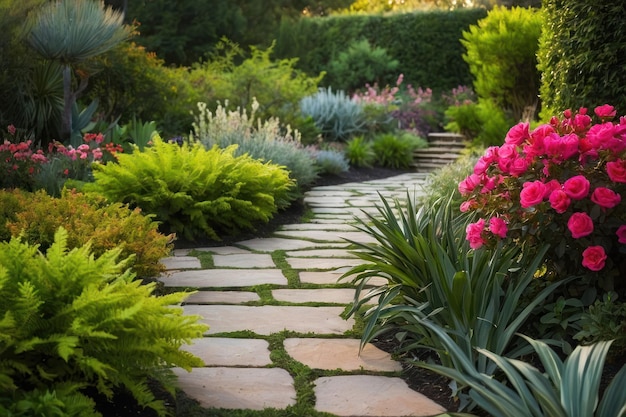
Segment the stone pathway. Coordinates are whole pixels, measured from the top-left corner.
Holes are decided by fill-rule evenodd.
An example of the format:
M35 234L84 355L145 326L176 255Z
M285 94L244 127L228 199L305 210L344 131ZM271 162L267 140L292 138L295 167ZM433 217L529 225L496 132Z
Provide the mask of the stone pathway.
M363 211L377 213L374 206L380 203L380 197L405 199L408 191L412 197L418 192L426 174L413 173L381 180L314 188L305 195L305 202L315 215L309 223L284 226L271 237L243 241L232 246L176 250L174 256L163 260L169 271L160 280L168 287L196 287L199 291L187 299L184 308L186 314L198 314L210 327L205 337L185 348L202 359L206 366L191 371L176 370L181 388L207 408L263 410L267 408L282 409L295 406L298 401L314 401L314 410L338 416L430 416L445 412L442 407L412 389L399 377L401 366L386 353L368 344L359 355L359 341L352 330L355 321L342 319L340 315L355 293L346 283L337 284L338 276L361 261L348 251L347 239L370 243L371 238L353 227L355 216L363 216ZM314 399L298 399L293 375L275 363L281 354L319 374L312 382ZM272 352L270 341L273 335L279 335L280 353ZM202 268L200 259L210 254L212 268Z

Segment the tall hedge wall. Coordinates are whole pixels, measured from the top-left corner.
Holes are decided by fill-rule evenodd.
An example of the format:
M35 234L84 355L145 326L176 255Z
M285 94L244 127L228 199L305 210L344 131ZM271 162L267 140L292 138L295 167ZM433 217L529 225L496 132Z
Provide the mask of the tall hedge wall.
M461 44L462 32L487 14L486 9L461 9L453 11L433 11L385 16L379 15L343 15L326 17L303 18L296 21L283 21L278 34L275 52L277 57L299 57L298 67L307 72L314 74L324 71L332 58L345 49L355 40L366 39L374 46L385 48L389 54L400 62L398 73L404 73L406 83L435 90L448 90L459 85L471 85L472 78L467 65L462 58L465 49Z
M582 106L590 108L607 103L615 106L620 115L626 114L626 18L626 6L623 1L605 0L544 0L542 4L546 20L538 54L539 67L542 72L541 98L543 107L542 115L544 118L568 108L576 109Z

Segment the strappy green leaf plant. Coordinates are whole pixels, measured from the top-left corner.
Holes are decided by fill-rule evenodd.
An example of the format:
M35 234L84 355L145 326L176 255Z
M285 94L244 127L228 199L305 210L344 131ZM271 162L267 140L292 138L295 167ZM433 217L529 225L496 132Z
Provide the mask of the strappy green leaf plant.
M455 358L453 367L417 362L417 365L453 379L465 386L469 387L469 396L492 417L622 417L626 415L626 366L618 371L600 398L600 383L606 357L612 341L603 341L587 346L578 346L563 362L559 357L545 342L522 336L532 347L542 364L543 371L525 362L501 356L484 349L478 349L479 353L497 365L498 369L505 378L505 382L479 371L451 337L437 325L424 320L423 324L436 333L451 356Z
M376 244L352 242L359 250L354 253L365 262L348 270L342 278L353 276L352 283L356 285L355 300L347 314L352 315L368 304L376 304L365 312L365 326L362 338L363 345L382 333L396 328L404 337L406 350L427 346L437 350L442 363L451 367L454 361L447 355L438 337L422 324L426 317L445 330L476 368L490 376L496 370L495 364L476 352L475 348L484 348L503 355L517 357L530 350L516 340L515 335L535 309L559 284L549 285L528 304L520 305L520 297L533 280L535 272L539 269L546 249L540 249L538 254L530 259L523 256L517 248L471 251L463 233L470 217L455 214L451 200L441 201L433 206L417 208L408 195L406 206L396 199L393 207L383 198L383 206L378 208L380 216L370 215L356 227L376 239ZM387 279L386 284L367 291L366 287L373 276Z

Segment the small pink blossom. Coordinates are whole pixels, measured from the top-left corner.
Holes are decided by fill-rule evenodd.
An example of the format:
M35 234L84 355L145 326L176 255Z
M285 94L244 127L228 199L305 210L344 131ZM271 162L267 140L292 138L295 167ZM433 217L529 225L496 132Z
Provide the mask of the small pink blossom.
M626 225L622 225L617 229L616 234L618 237L618 242L621 244L626 244Z
M608 188L602 187L597 187L593 192L591 198L592 201L601 207L607 209L613 208L619 204L621 200L621 195Z
M582 252L583 258L582 265L588 269L592 271L601 271L604 267L607 256L603 247L601 246L590 246Z
M571 198L575 200L579 200L585 198L589 194L590 188L590 182L585 176L581 175L577 175L566 180L563 185L563 188L566 194Z
M508 230L507 224L506 224L505 220L500 217L492 217L489 222L489 230L495 235L501 238L506 238Z
M544 198L546 187L544 183L538 180L524 183L522 190L520 193L520 203L523 208L528 208L542 202Z
M515 145L520 145L527 140L530 139L529 123L525 122L526 123L520 123L512 127L508 132L505 138L505 143Z
M581 212L576 212L570 217L567 224L568 228L572 234L572 237L576 239L590 235L594 229L593 222L591 218L588 214Z
M472 174L459 183L458 187L459 191L463 196L471 194L474 190L481 182L481 177L475 174Z
M477 249L483 246L486 242L482 235L485 225L485 220L480 218L477 222L468 224L466 228L466 238L469 242L472 249Z
M550 194L549 201L551 206L557 213L561 214L565 212L568 208L570 206L571 200L563 190L555 190Z
M618 160L616 161L611 161L606 164L606 170L609 177L611 181L621 183L626 183L626 160Z
M8 133L13 136L15 135L16 131L16 130L15 126L11 124L7 128Z
M596 107L593 112L599 117L604 119L605 118L612 118L616 116L616 111L614 107L608 104L604 104L604 105Z

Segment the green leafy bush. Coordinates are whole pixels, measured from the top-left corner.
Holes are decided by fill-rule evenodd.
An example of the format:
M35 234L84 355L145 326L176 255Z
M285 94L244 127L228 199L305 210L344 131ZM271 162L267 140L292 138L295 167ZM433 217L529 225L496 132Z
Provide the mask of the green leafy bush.
M67 232L67 243L69 248L77 248L91 242L91 251L97 256L118 246L124 258L132 257L128 264L138 276L146 278L158 276L164 269L161 259L169 255L173 238L159 233L157 223L152 220L152 216L144 216L139 208L133 210L119 203L108 204L102 197L95 195L86 195L65 190L59 198L52 197L42 191L29 193L18 190L0 192L0 201L7 210L0 214L0 239L7 240L11 237L21 236L23 240L31 244L38 244L43 251L52 245L56 229L63 227Z
M503 137L510 128L514 121L511 117L500 108L493 101L486 99L479 99L477 103L467 103L456 106L451 106L445 111L445 115L449 123L445 126L446 130L464 135L467 139L472 141L474 146L484 148L497 145L501 143Z
M139 404L156 410L161 416L165 415L164 403L155 399L147 384L147 378L156 378L172 390L173 376L169 367L178 366L187 369L202 365L202 361L187 352L180 350L181 345L201 336L208 328L199 322L197 316L184 316L181 308L173 308L188 295L180 292L158 297L153 295L156 283L141 284L128 269L124 271L127 261L117 261L121 249L110 250L97 257L93 256L88 245L68 250L66 231L61 228L56 232L54 242L43 255L36 247L15 239L0 243L0 383L0 414L7 415L13 411L32 410L25 415L41 415L41 408L36 403L45 403L60 410L56 415L97 415L85 390L90 389L112 399L115 393L124 390L130 392ZM79 400L82 406L75 410Z
M299 101L304 97L315 92L324 74L320 72L319 76L311 76L295 67L297 59L293 58L276 60L272 58L273 45L264 50L252 47L249 55L244 53L236 44L224 42L216 47L217 53L211 55L206 62L193 66L188 78L196 90L202 93L203 101L209 103L228 101L234 107L249 108L255 98L261 105L257 111L257 116L261 121L275 117L296 129L307 122L300 117Z
M369 141L363 136L357 136L347 141L344 152L350 165L356 167L368 167L372 166L376 158L376 154L374 152L371 141Z
M223 149L236 144L235 156L247 154L253 158L262 160L283 166L289 171L289 175L297 183L291 198L296 199L300 191L310 186L317 177L314 161L309 152L304 149L300 141L300 134L281 124L279 119L274 117L263 121L257 118L256 113L260 104L253 98L249 116L246 109L227 110L227 106L218 105L214 113L210 111L204 103L198 103L198 110L193 127L193 137L201 142L208 150L216 145Z
M573 337L582 341L586 344L604 340L613 340L613 357L622 357L626 352L626 303L619 301L616 292L609 292L604 294L602 300L597 300L582 314L580 322L581 330Z
M415 149L421 148L426 146L426 140L407 133L390 134L382 134L375 137L372 143L372 149L376 157L376 164L385 167L397 169L408 169L413 162L413 153Z
M428 369L455 380L462 385L469 387L469 395L489 416L498 417L520 416L525 417L548 415L552 416L573 417L577 416L622 417L626 408L626 365L615 375L604 392L600 395L601 379L605 361L611 342L601 342L588 346L578 346L563 362L559 357L546 343L525 337L539 358L543 369L538 369L530 364L504 357L484 349L478 349L481 355L496 363L506 382L477 370L472 363L465 360L464 354L440 327L426 323L440 337L448 355L454 359L454 368L418 362L418 366Z
M328 65L328 72L325 83L339 90L352 92L361 87L367 83L372 84L376 83L384 85L393 81L396 74L396 70L399 64L398 60L392 58L383 47L373 47L366 38L350 43L346 49L338 54Z
M615 107L619 115L626 114L626 72L622 70L624 49L626 42L626 20L622 19L623 4L604 0L597 2L590 2L583 0L543 0L542 8L545 18L544 30L541 36L538 56L539 68L542 73L540 93L542 102L542 119L547 121L551 115L559 114L566 109L591 108L609 103Z
M525 116L532 121L539 99L540 74L537 68L537 53L543 20L541 12L536 9L518 7L508 8L496 6L482 19L463 33L462 43L467 51L463 58L468 64L470 71L474 77L474 89L480 98L493 101L496 106L510 112L514 121L522 120Z
M458 209L463 199L458 190L458 184L472 172L478 157L470 155L462 155L455 163L446 165L430 173L422 187L422 192L419 198L419 204L427 206L433 206L439 201L450 199L454 208Z
M206 150L200 142L180 145L155 140L155 145L140 152L118 155L118 164L96 165L94 173L95 182L86 188L100 193L110 200L129 204L153 215L170 230L190 240L204 236L216 240L225 234L234 235L244 230L253 228L256 224L268 221L279 208L284 208L289 204L288 195L293 183L285 169L277 165L256 160L248 155L234 156L236 145L222 150L216 147Z
M331 86L326 89L321 89L315 94L303 98L300 102L300 106L302 113L305 117L311 117L325 139L331 141L344 141L355 135L362 133L365 129L365 120L363 108L359 103L346 95L344 91L337 91L333 92Z

